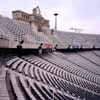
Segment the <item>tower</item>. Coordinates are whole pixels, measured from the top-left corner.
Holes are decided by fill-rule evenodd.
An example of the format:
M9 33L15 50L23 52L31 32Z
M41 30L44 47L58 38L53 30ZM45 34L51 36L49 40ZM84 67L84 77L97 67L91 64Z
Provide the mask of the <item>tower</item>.
M41 16L41 12L39 6L37 6L37 7L33 9L33 15L38 16L36 15Z

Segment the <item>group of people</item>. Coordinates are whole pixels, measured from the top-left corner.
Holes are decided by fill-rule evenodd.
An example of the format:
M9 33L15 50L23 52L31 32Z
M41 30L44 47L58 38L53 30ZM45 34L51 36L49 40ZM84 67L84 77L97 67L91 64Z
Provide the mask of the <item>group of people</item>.
M22 53L22 47L23 49L22 44L24 43L23 39L22 42L21 40L17 46L17 52L19 57L21 57ZM41 43L38 48L38 54L41 55L42 55L43 51L43 43ZM47 52L52 52L56 50L58 46L57 43L54 48L47 48Z
M42 53L43 48L43 44L42 42L38 48L38 53L40 56L43 52ZM48 52L52 52L56 50L58 46L57 43L54 48L46 48L47 53Z

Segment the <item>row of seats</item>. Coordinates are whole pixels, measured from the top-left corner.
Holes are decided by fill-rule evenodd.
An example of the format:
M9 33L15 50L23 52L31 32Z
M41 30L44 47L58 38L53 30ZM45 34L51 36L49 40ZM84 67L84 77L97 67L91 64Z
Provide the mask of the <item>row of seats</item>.
M59 100L67 100L65 99L70 100L75 100L70 97L72 96L68 96L64 93L63 95L62 92L56 91L55 91L53 87L53 89L49 88L46 86L34 81L34 80L32 81L31 79L23 77L22 75L18 75L12 71L11 70L7 70L6 77L7 77L6 80L7 78L7 83L9 87L10 95L9 93L11 100L13 99L14 100L18 99L16 100L27 100L25 99L32 100L52 100L50 99ZM54 97L53 96L53 91L54 93ZM74 96L73 98L75 98Z
M7 39L11 40L9 39L13 39L15 41L19 41L21 39L26 38L24 40L26 41L34 40L34 37L31 36L30 39L28 39L29 35L27 38L27 34L30 35L28 34L32 34L32 30L30 24L29 23L21 22L17 22L16 20L8 19L10 18L0 17L0 27L1 27L5 34L5 36L10 35L12 35L8 38ZM14 38L12 38L13 35ZM30 41L32 42L34 41ZM3 27L5 28L2 28Z
M84 68L82 69L86 69L86 70L98 75L99 75L98 71L99 73L99 69L98 66L94 63L93 63L89 60L88 60L85 58L79 55L79 53L75 54L74 52L72 56L72 54L68 56L67 55L68 54L65 54L66 56L66 60L68 60L73 63L79 66L80 67Z
M87 80L91 81L97 84L100 84L100 79L98 75L95 75L94 71L97 70L93 65L93 64L92 64L86 60L79 56L76 55L78 54L72 54L74 55L71 54L67 55L69 54L64 54L56 52L57 53L52 54L54 55L50 54L50 57L46 57L45 55L45 59L47 59L51 62L61 67L61 65L63 69L69 72L79 76L86 79ZM92 69L90 68L93 66L94 70ZM56 60L53 59L57 58L56 59ZM92 72L90 71L92 70Z
M89 52L85 52L81 53L77 53L86 59L93 63L99 67L100 67L100 58L95 55L93 54L95 53ZM98 67L98 69L99 69L99 68Z
M89 89L91 88L91 90L93 90L91 87L93 87L92 85L93 85L93 84L91 84L91 82L88 82L82 79L82 78L77 78L76 76L63 71L64 71L56 67L56 66L53 65L42 60L42 59L38 58L38 61L36 60L37 59L37 57L34 57L33 59L31 58L29 59L26 57L24 59L35 65L34 64L39 67L60 77L61 77L65 79L68 81L72 82L73 83L81 86L85 88L87 87L89 87L88 84L91 84L90 88ZM94 84L94 87L95 85L97 86L99 86L99 85ZM84 83L88 85L84 85ZM97 88L95 88L97 90ZM34 59L34 58L36 58ZM73 79L75 79L73 80ZM82 83L83 82L83 83Z
M56 57L56 58L55 60L55 56L45 57L47 56L43 57L44 59L49 61L54 64L60 67L68 72L69 72L80 77L92 82L98 84L99 86L100 83L98 81L98 77L97 77L93 74L91 74L87 71L86 71L81 68L82 69L78 68L79 67L74 64L72 64L66 61L59 59L61 58ZM61 57L61 56L60 55L60 57ZM50 57L51 57L51 58L50 59Z
M68 81L70 81L77 84L78 83L77 80L81 80L81 78L79 78L77 79L77 77L75 77L75 75L72 75L72 74L71 75L69 73L65 73L64 71L61 70L57 70L53 68L53 71L50 71L53 72L54 74L57 74L58 76L68 79ZM54 66L54 65L51 65L51 66ZM64 75L64 74L67 74L67 75ZM73 79L75 79L74 82ZM52 67L50 69L52 69ZM79 83L81 85L80 82ZM82 82L85 83L85 82ZM64 77L64 76L66 76ZM85 86L85 87L87 87ZM36 58L36 57L35 57ZM43 61L42 62L43 62ZM41 64L41 63L40 63ZM50 65L50 64L49 65ZM58 73L58 74L57 73ZM71 79L72 78L72 79ZM76 80L76 81L75 81Z
M52 43L52 40L49 39L48 36L43 33L39 33L34 31L32 34L32 37L34 37L36 41L35 43L37 44L44 43Z
M47 35L46 37L46 35L42 33L43 34L38 34L38 32L33 31L31 26L30 23L25 22L21 21L14 20L4 17L0 16L0 37L4 36L3 37L5 40L5 38L9 40L19 41L23 39L24 39L25 42L31 42L36 44L40 44L41 42L44 43L48 43L49 42L50 43L51 42L48 37ZM2 28L2 32L1 30Z
M98 56L97 58L92 52L90 53L91 52L87 53L89 52L84 52L80 53L74 54L76 53L72 54L71 53L68 57L66 53L65 56L66 54L66 60L68 60L73 63L83 68L84 69L85 69L95 74L97 74L98 79L95 81L100 82L100 80L98 76L99 74L100 76L99 71L100 73L99 64L100 60ZM86 54L85 55L85 53L86 53Z
M25 62L27 63L23 63L23 61L22 60L18 60L18 58L15 58L12 62L12 60L7 63L7 66L9 66L9 68L14 69L12 70L18 71L18 72L30 77L36 79L38 81L42 81L44 84L45 82L51 86L56 88L57 87L60 91L61 89L62 88L65 92L70 91L68 92L74 95L75 93L76 96L80 96L80 94L82 98L83 93L85 96L85 90L79 87L78 87L75 85L71 83L60 78L56 78L58 77L51 75L53 74L50 75L46 72L42 71L41 73L41 70L40 70L35 67L32 66L34 65L29 65L29 63ZM90 95L91 93L91 91L87 91L86 92L86 93L89 92ZM66 89L66 84L68 86ZM76 92L77 89L78 92ZM84 92L82 92L83 90ZM21 67L22 66L24 67Z
M93 52L96 56L100 57L100 51L93 51Z
M54 34L57 34L61 41L66 45L71 45L72 47L77 46L80 48L80 47L87 48L93 48L94 44L95 46L96 47L100 47L98 39L99 41L100 39L100 35L95 35L87 34L83 34L72 32L71 32L58 31Z
M0 38L3 39L9 40L11 36L12 38L11 37L12 41L14 38L15 37L11 34L10 33L5 27L2 27L4 26L0 24Z

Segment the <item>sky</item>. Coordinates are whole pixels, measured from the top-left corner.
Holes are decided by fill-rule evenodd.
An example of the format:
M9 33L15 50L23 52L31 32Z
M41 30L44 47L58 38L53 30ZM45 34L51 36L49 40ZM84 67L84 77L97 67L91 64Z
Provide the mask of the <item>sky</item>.
M4 16L12 18L12 13L10 13L14 10L21 10L30 13L32 13L32 9L37 6L39 5L42 14L46 19L50 20L50 27L51 29L54 28L54 23L55 19L53 14L56 13L58 13L59 14L57 18L57 29L63 31L70 31L70 28L75 28L83 30L80 32L85 33L87 33L100 34L100 0L1 0L0 3L0 13L3 17Z

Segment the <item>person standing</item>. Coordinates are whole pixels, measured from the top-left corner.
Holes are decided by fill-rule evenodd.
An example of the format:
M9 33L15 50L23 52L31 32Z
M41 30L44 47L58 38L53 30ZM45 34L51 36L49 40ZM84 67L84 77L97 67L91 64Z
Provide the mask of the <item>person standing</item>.
M17 46L17 51L18 57L21 57L22 53L22 44L24 43L23 39L22 42L21 40Z
M40 56L42 53L42 48L43 44L42 42L38 48L38 52Z

